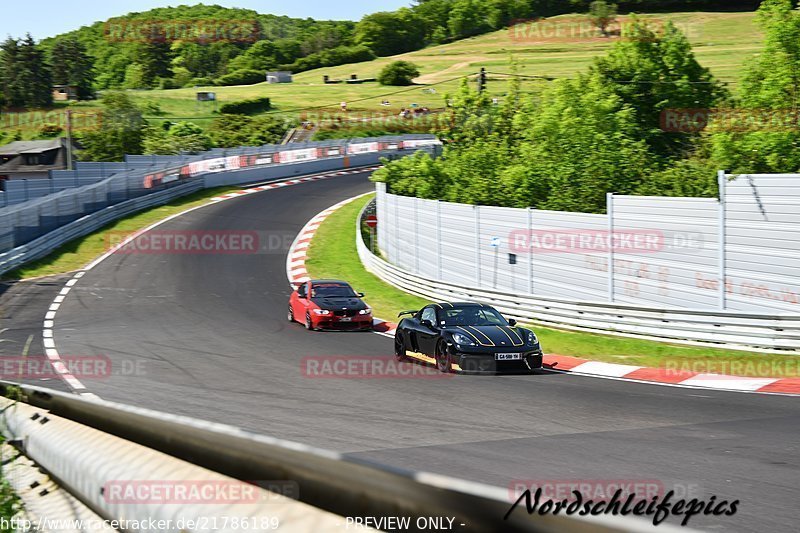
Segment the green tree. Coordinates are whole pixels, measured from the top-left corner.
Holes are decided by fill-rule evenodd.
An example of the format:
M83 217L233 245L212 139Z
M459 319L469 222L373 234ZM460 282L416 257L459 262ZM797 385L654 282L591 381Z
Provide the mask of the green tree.
M424 41L425 35L425 24L411 9L402 8L393 12L380 12L365 16L356 26L354 39L357 44L362 44L370 48L379 56L387 56L410 51L419 48Z
M671 23L666 24L663 34L658 34L643 20L634 18L625 39L616 43L608 54L594 61L591 71L614 88L615 93L634 110L636 120L641 128L643 137L655 152L664 157L680 156L690 148L696 136L662 131L660 127L661 113L667 109L711 108L727 97L727 91L712 75L708 69L701 66L694 56L691 45L685 35Z
M129 96L123 92L110 91L105 93L101 101L103 108L100 113L99 127L93 130L85 132L78 137L84 148L79 155L82 160L89 161L122 161L125 154L141 154L145 124L141 110L137 107Z
M415 64L405 61L395 61L385 66L381 71L377 79L382 85L397 86L407 86L413 84L413 79L420 75L419 69Z
M800 107L800 12L794 9L791 0L765 0L759 9L757 19L765 33L764 50L749 63L740 91L740 100L745 112L757 116L766 116L771 110L779 117L794 117L791 127L777 127L773 124L756 122L752 129L746 128L742 131L726 131L714 133L712 139L713 148L712 161L719 167L742 173L770 173L795 172L800 170L800 134L797 130L797 111Z
M189 152L194 153L205 151L213 147L213 142L209 136L205 134L202 128L191 122L179 122L175 124L166 123L166 128L146 127L143 143L143 154L176 154Z
M487 4L480 0L454 0L448 20L448 26L450 34L453 38L460 38L467 37L483 33L491 29L487 19Z
M52 75L49 67L46 63L43 52L28 33L25 38L21 40L8 37L0 47L0 84L6 105L10 107L24 107L43 108L52 105Z
M595 0L590 4L589 17L591 21L600 31L603 36L609 36L608 27L616 21L618 10L618 6L602 0Z
M50 50L50 62L52 69L54 83L61 85L71 85L77 88L78 99L84 100L93 97L93 84L94 80L92 59L88 56L85 46L73 36L66 36L55 40Z
M279 144L290 125L282 119L269 115L254 117L243 115L225 114L217 118L206 131L215 146L226 148L244 146L258 146L266 144Z

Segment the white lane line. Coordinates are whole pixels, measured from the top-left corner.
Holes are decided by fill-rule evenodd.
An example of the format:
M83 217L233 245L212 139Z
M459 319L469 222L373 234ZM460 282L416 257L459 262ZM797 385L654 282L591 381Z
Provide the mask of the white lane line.
M572 373L585 374L614 377L623 377L643 367L608 363L591 361L592 362L583 363L571 369Z
M710 374L700 374L679 383L682 385L697 386L705 388L728 390L734 390L755 391L766 386L778 381L778 379L770 378L752 378Z
M266 190L303 183L303 179L292 179L285 182L272 183L261 188L244 190L212 198L205 203L169 216L146 227L130 235L120 243L107 251L80 270L66 283L54 300L45 316L45 320L43 324L43 342L47 356L52 362L63 364L56 348L53 330L55 323L56 314L65 298L70 292L72 287L88 272L113 254L117 250L141 235L169 221L198 209L219 203L219 202ZM87 390L85 386L71 374L61 374L64 381L77 393ZM90 393L81 393L85 396L100 400L97 395ZM366 172L369 170L365 169L358 172ZM308 179L316 179L314 176Z

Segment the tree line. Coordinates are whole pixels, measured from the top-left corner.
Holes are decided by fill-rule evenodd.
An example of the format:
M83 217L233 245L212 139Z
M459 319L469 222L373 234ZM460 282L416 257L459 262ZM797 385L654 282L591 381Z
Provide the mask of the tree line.
M437 131L447 142L443 157L434 160L425 153L390 163L374 174L373 179L387 183L391 193L464 203L599 213L606 211L606 193L712 197L718 194L716 174L721 168L736 173L780 173L800 171L800 132L797 111L800 107L800 11L794 10L792 0L763 0L756 19L766 33L765 50L748 63L746 75L739 89L733 93L696 60L688 39L673 24L656 33L642 18L631 23L629 38L618 41L605 56L596 58L588 70L573 79L555 80L535 91L521 91L521 77L512 77L508 94L498 106L485 94L472 89L466 82L456 94L447 96L452 110L452 119ZM734 110L713 120L713 115L680 110L726 110ZM680 118L673 124L665 123L664 117L672 112Z

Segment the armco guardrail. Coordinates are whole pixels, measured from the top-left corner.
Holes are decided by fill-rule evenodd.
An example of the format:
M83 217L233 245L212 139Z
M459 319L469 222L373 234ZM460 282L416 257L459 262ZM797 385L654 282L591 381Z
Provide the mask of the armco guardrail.
M580 301L531 295L521 293L469 287L417 275L391 264L372 253L363 241L360 225L355 229L359 256L366 269L395 287L422 297L438 301L481 301L492 305L502 312L516 318L565 329L624 335L692 343L715 343L735 348L800 351L800 315L697 311L684 309L668 309L590 301ZM393 221L378 221L390 225Z
M481 532L518 532L527 531L581 533L655 530L649 522L611 517L590 520L549 515L530 517L523 506L503 520L513 502L509 490L427 473L407 471L249 432L233 427L107 402L93 400L31 386L21 386L24 405L0 399L4 434L73 494L107 520L123 519L151 524L153 519L172 519L173 527L161 531L178 531L174 521L179 518L213 517L216 512L231 517L243 512L245 517L280 517L279 531L312 532L347 530L345 517L412 517L408 531L431 530L416 525L416 517L455 517L454 529ZM292 495L300 502L272 495L267 505L219 506L174 502L170 505L126 498L121 501L110 498L106 490L109 483L136 482L139 487L150 482L163 486L171 481L224 481L229 479L274 485L288 482L297 488ZM3 395L20 395L13 383L0 382ZM213 531L235 531L241 527L220 524ZM209 530L208 526L181 529L185 531ZM657 531L677 531L671 527L661 525ZM266 531L274 528L257 527L250 530Z
M382 137L371 139L338 140L298 145L251 147L229 150L213 150L199 156L127 156L125 163L106 164L112 169L126 169L106 177L92 185L61 191L55 194L0 210L0 252L0 275L28 262L40 258L66 242L85 235L116 219L149 207L162 204L204 188L238 185L377 164L383 156L391 158L411 153L417 149L437 150L440 142L432 135ZM98 175L105 175L103 164L82 165L80 171L90 169Z
M15 269L28 262L44 257L62 245L72 240L89 234L117 219L144 209L164 204L172 200L203 189L203 181L194 181L108 207L100 211L85 216L73 222L59 227L39 238L0 255L0 273L4 273Z

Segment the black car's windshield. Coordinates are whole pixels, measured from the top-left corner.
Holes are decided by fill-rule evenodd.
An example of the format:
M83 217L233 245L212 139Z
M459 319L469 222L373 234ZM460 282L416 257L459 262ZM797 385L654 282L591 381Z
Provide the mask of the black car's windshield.
M312 286L312 292L311 297L314 298L356 297L356 294L350 286L339 284L322 284Z
M450 326L507 326L508 322L495 310L491 308L468 307L462 308L446 309L441 312L445 325Z

